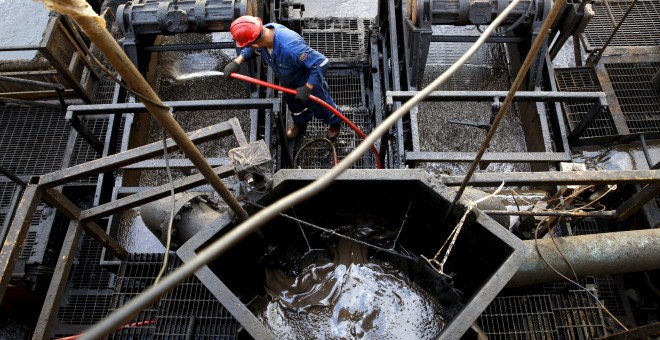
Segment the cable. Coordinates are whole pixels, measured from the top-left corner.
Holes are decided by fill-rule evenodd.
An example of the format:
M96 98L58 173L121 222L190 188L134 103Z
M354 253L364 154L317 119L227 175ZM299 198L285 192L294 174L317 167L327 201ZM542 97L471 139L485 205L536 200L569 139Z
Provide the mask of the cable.
M168 266L169 255L171 246L172 230L176 205L175 191L169 160L167 148L166 137L166 131L162 128L163 136L162 140L163 144L165 164L169 182L171 186L170 188L171 194L171 205L170 216L168 224L165 251L163 262L162 266L157 276L154 281L154 285L158 283L166 271Z
M333 142L326 138L319 138L307 142L301 146L299 150L296 153L294 157L293 163L293 167L297 169L297 163L299 156L304 149L309 146L318 141L325 142L330 145L331 149L332 149L334 166L336 166L338 162L337 154L335 146Z
M534 240L535 244L535 248L539 256L547 266L564 279L569 282L572 283L590 295L596 302L603 311L616 322L626 331L629 329L619 321L605 306L598 297L585 287L577 282L577 275L574 270L572 266L555 243L555 246L559 252L566 263L568 264L576 278L576 281L569 278L560 272L549 263L545 258L539 248L538 243L538 230L540 226L539 225L545 221L541 221L537 226L535 230L535 236Z
M113 331L113 329L129 320L184 280L191 276L202 267L218 258L223 253L281 213L317 194L332 184L332 182L359 159L398 121L414 107L424 100L432 92L445 82L468 61L485 42L493 31L506 17L521 0L513 0L498 16L470 48L451 66L430 84L404 103L384 120L350 153L335 167L327 171L316 180L304 187L280 199L247 219L197 253L197 255L162 279L158 284L153 285L86 331L80 339L92 340L101 338Z

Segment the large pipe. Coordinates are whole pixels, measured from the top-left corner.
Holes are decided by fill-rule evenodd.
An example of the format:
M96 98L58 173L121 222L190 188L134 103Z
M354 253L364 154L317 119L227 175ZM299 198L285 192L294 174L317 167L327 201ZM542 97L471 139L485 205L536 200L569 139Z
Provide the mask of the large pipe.
M58 13L70 15L105 56L129 87L143 99L145 107L167 132L210 184L229 206L239 219L244 220L250 217L230 191L226 187L197 148L188 137L182 128L169 112L169 108L163 104L159 97L143 77L109 32L105 28L105 20L95 13L86 1L80 0L43 0L48 9Z
M517 287L565 280L546 264L539 254L539 251L547 262L562 274L572 279L576 279L567 263L570 263L578 277L591 276L614 275L642 271L655 270L660 268L660 229L641 230L555 238L556 247L551 238L538 239L538 251L533 239L524 242L534 250L507 285L507 287ZM565 259L560 254L557 247L561 250Z

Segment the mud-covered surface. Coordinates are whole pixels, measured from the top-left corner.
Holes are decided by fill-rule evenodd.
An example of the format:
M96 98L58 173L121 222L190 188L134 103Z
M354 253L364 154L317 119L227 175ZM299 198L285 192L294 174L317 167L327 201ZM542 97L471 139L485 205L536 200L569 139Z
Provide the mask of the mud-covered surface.
M486 130L475 127L449 123L449 121L456 121L483 124L488 124L492 111L490 102L426 102L419 105L417 115L419 132L420 152L477 152L485 138ZM504 91L508 90L509 82L508 72L504 69L475 65L466 65L447 82L438 89L451 91L468 90L491 91L497 90ZM500 124L488 150L492 152L522 152L526 151L523 131L517 110L512 106ZM461 175L466 173L469 163L429 163L420 164L422 168L434 174ZM486 169L479 171L496 172L530 171L528 165L520 164L491 163ZM436 64L427 66L423 76L423 87L425 87L441 74L449 66Z
M303 267L297 277L291 278L279 270L266 270L266 288L273 301L267 304L257 315L273 332L278 338L287 339L431 339L436 337L444 326L444 321L440 313L442 307L426 292L405 277L398 268L388 262L368 260L366 246L342 239L332 249L334 256L325 259L321 258Z

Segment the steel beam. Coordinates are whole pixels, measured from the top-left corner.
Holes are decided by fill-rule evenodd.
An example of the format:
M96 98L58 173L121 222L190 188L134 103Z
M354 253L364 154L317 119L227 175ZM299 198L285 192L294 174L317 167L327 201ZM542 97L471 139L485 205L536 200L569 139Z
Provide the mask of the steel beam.
M280 98L254 98L250 99L236 99L214 100L178 101L171 101L162 103L176 111L214 110L217 109L225 110L238 109L257 109L261 108L268 109L280 104ZM76 105L70 105L67 109L77 115L103 114L112 113L125 113L146 111L146 109L143 103L119 103L117 104Z
M466 43L472 43L477 41L480 36L456 35L433 35L429 38L431 42L443 42ZM522 43L528 41L527 39L522 37L508 36L492 36L487 38L485 42L488 43Z
M604 92L565 92L543 91L517 91L514 96L513 100L519 102L571 102L592 101L607 97ZM466 101L484 101L491 102L494 98L503 99L507 96L508 91L432 91L424 101L449 101L453 102ZM397 101L407 101L419 92L417 91L386 91L386 104L391 105Z
M123 169L129 170L145 170L162 169L166 168L165 159L153 159L139 162L134 164L123 167ZM186 169L195 168L194 164L188 159L169 159L169 167L172 169ZM229 158L207 158L208 163L213 167L216 167L230 164Z
M234 41L228 42L221 42L198 44L184 44L162 45L147 46L143 47L143 50L149 52L177 51L199 50L220 49L235 49L236 45Z
M0 302L1 302L11 279L16 263L19 257L35 211L38 204L41 198L43 190L38 185L32 184L28 184L23 194L23 196L18 206L13 220L4 243L0 252Z
M196 174L173 182L172 185L168 183L152 189L146 190L124 198L118 199L108 203L82 211L80 215L80 220L84 222L93 220L112 215L112 214L166 197L171 194L171 187L173 184L175 193L194 188L202 184L206 183L204 176L200 174ZM214 172L221 178L227 177L234 174L234 170L232 166L226 165L214 169Z
M123 260L128 257L128 252L115 240L111 237L99 226L95 222L87 222L83 223L83 227L88 234L102 245L118 258ZM71 220L80 220L82 212L78 207L61 193L54 189L45 189L43 193L44 199L46 201L66 217Z
M588 185L623 184L648 183L660 181L660 171L656 170L622 170L618 171L582 171L560 172L523 172L501 173L474 173L468 185L475 187L498 187L503 181L508 186L523 185L527 186L542 185ZM442 183L448 186L457 186L461 184L464 176L446 176L441 178Z
M617 216L617 221L622 221L626 219L643 207L647 203L658 195L660 194L660 182L655 182L653 183L649 183L647 186L640 190L620 206L616 210Z
M124 165L132 164L162 154L163 150L162 140L123 152L58 171L53 172L42 176L38 184L48 187L51 187L67 183L82 178L95 175L112 170L117 169ZM236 125L231 124L231 120L238 120L233 118L228 121L194 131L187 134L194 144L199 144L216 138L228 136L233 133ZM179 148L170 137L166 142L168 152L173 152Z
M35 340L50 339L52 335L51 332L56 320L57 313L56 313L63 295L66 284L75 256L82 229L78 221L72 220L69 225L60 253L40 314L32 339Z
M567 162L571 161L571 157L568 153L550 152L487 152L482 157L481 162L487 163L491 162L500 163L537 163L560 162ZM476 156L476 152L406 152L405 157L406 162L472 162Z

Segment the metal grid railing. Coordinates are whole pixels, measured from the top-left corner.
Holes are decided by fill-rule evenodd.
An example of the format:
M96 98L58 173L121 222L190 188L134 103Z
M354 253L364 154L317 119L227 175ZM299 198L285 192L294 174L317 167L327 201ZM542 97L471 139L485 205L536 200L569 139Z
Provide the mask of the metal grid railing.
M589 339L605 335L605 327L602 315L597 305L584 294L577 292L562 295L552 294L498 297L488 306L476 322L491 339Z
M602 90L593 69L586 67L573 68L555 69L556 80L559 91L570 92L588 92L593 91L598 92ZM616 135L617 133L612 121L609 109L606 109L596 117L596 118L583 134L582 137L595 137ZM591 103L562 103L565 115L569 124L569 128L573 129L589 111Z
M115 84L114 80L107 75L103 74L100 78L95 85L92 95L92 99L93 103L98 104L112 104L114 95L115 88Z
M374 24L374 20L369 18L305 18L302 36L312 48L322 53L332 62L365 62L369 60L369 32Z
M660 17L660 3L656 0L639 0L634 7L609 44L611 46L655 46L660 45L660 21L656 18ZM585 29L585 36L588 43L587 49L590 50L602 47L615 27L607 12L607 7L603 0L599 0L592 3L595 14ZM617 1L619 0L608 0L609 6L612 10L612 14L615 20L620 20L631 4L632 0Z
M618 100L627 125L631 133L635 133L656 132L660 131L660 91L654 90L651 81L653 77L660 69L660 62L650 62L646 63L614 63L604 64Z
M63 160L67 145L70 129L66 124L63 113L59 110L24 106L8 105L0 108L0 163L3 167L16 175L39 175L61 169Z
M335 72L329 71L326 78L330 89L331 96L344 115L367 135L371 132L373 125L370 112L366 106L366 93L364 87L364 76L359 70L343 70ZM303 168L332 168L332 151L326 143L315 143L303 149L298 158L298 165ZM335 145L339 161L343 158L354 149L363 139L345 124L342 124L342 129ZM314 118L308 125L306 134L298 148L304 144L320 137L324 137L328 126ZM359 161L354 164L352 168L375 168L375 158L372 152L367 152Z

